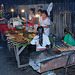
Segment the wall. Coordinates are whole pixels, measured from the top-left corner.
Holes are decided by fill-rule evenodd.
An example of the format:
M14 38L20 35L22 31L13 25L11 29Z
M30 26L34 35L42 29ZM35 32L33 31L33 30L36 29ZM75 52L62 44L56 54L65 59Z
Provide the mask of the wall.
M21 11L23 9L25 9L28 14L29 12L30 7L31 8L35 8L35 12L37 12L37 10L41 8L42 9L48 5L49 4L35 4L31 5L15 5L14 7L16 11L16 13L21 14L22 14Z
M64 28L68 26L68 28L69 26L71 30L75 35L75 17L74 19L75 13L75 3L55 3L53 9L53 21L54 27L54 31L52 31L53 33L60 37L64 36Z

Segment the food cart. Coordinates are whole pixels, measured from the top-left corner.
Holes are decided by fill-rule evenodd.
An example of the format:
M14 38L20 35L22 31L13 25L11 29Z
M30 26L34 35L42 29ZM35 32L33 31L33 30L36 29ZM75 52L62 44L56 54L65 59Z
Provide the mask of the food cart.
M61 45L62 48L57 49L59 50L52 48L54 49L48 49L43 51L37 52L35 52L31 53L30 57L29 64L33 69L40 73L47 72L45 71L53 70L58 68L65 67L65 69L70 66L75 64L75 46L67 47L65 45L64 49ZM67 70L66 71L67 73Z

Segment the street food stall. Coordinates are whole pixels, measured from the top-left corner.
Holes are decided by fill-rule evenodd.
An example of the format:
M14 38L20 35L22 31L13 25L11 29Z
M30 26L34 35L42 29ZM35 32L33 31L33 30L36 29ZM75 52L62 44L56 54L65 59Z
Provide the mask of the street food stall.
M65 67L66 64L68 59L69 55L71 55L70 59L70 63L67 64L74 64L75 62L75 55L74 51L75 53L74 49L75 51L75 46L69 46L62 44L60 45L56 45L54 48L50 49L50 48L43 51L36 52L32 52L30 55L29 62L29 64L33 69L40 73L50 70L53 70L61 67ZM30 44L30 43L33 38L33 37L37 35L37 31L33 30L29 30L29 28L28 26L26 31L26 29L20 29L22 28L18 29L19 27L15 29L17 30L12 31L14 30L9 30L5 32L5 33L7 37L7 43L9 51L12 49L10 48L13 48L17 62L18 68L24 67L29 65L28 64L21 64L20 54L21 54L26 46L26 45Z
M49 48L47 49L42 51L32 52L30 55L29 60L29 64L28 63L26 64L21 64L20 54L21 56L21 54L24 50L27 45L30 44L30 43L35 36L37 35L37 31L35 30L34 29L31 25L31 24L28 25L27 23L23 25L24 24L20 23L24 21L20 20L16 19L18 18L11 18L10 21L10 23L13 23L13 28L14 29L10 30L9 29L5 31L5 36L7 37L6 41L7 39L7 45L10 52L12 48L13 49L15 54L16 59L18 68L20 68L30 65L33 69L40 73L47 72L45 71L53 70L58 68L67 66L68 63L70 65L75 64L75 46L68 46L63 44L59 45L57 45L53 44L53 46L52 50L51 48ZM56 41L52 42L54 43ZM55 41L55 36L54 39ZM9 26L10 28L10 25Z
M15 27L20 25L21 26L22 25L23 26L22 22L21 24L22 20L15 17L16 18L10 18L10 20L8 22L7 19L3 18L0 19L0 29L1 37L4 42L5 39L3 38L7 35L5 35L5 31L10 30L15 30L16 28ZM12 25L11 26L11 24L12 24Z

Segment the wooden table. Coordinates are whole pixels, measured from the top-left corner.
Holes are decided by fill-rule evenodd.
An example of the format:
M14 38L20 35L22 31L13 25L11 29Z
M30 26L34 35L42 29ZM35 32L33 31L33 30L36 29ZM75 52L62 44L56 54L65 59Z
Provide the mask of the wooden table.
M7 40L7 44L9 51L13 48L14 52L15 52L15 56L17 61L18 68L24 67L28 65L29 64L21 64L20 59L20 55L24 50L24 49L26 46L27 44L28 46L29 42L28 43L24 42L26 43L21 43L16 40L15 39L14 37L10 38L9 36L11 36L10 34L8 37L9 32L10 31L6 32ZM21 49L18 48L21 47ZM13 35L14 35L14 34L13 33ZM17 38L18 38L18 37L17 36Z
M24 44L21 44L21 45L18 43L14 43L10 41L10 43L8 40L7 44L9 51L11 51L11 47L12 47L15 53L15 55L18 67L19 68L27 66L29 64L21 64L20 59L20 55L23 51L26 46L27 44L28 46L28 43ZM19 47L22 46L22 48L20 50Z

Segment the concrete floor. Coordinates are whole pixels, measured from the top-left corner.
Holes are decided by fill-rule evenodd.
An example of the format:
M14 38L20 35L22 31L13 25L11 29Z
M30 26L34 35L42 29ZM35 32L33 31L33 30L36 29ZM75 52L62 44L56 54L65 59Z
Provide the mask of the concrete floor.
M1 49L0 50L0 75L42 75L40 74L35 71L29 66L28 66L24 68L19 69L17 66L17 64L15 58L15 57L12 52L9 52L7 46L6 42L0 41L0 46L4 47ZM59 68L61 69L57 69L54 71L56 74L57 75L64 75L64 68ZM75 66L72 67L68 69L69 73L68 75L75 75ZM45 72L44 75L47 75Z

